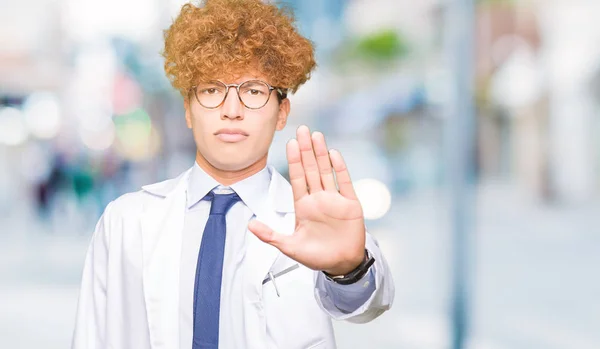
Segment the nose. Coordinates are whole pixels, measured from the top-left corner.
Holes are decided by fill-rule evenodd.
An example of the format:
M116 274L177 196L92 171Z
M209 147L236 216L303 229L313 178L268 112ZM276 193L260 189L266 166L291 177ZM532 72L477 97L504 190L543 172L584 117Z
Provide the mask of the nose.
M242 103L239 98L238 93L235 87L231 86L232 87L228 87L228 91L227 96L221 108L221 118L223 119L227 118L232 119L243 119L244 108Z

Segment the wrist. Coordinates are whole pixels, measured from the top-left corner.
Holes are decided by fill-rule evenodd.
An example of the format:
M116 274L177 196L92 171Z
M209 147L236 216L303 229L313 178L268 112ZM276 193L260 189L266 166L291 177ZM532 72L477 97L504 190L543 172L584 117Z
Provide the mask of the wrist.
M348 272L344 274L332 274L326 271L322 271L326 278L331 281L339 284L346 285L352 284L356 282L362 278L369 270L375 261L366 248L364 251L364 260L356 267Z
M368 256L364 251L359 258L356 258L352 261L344 263L344 264L334 268L322 271L326 273L333 276L346 275L350 273L356 269L367 260Z

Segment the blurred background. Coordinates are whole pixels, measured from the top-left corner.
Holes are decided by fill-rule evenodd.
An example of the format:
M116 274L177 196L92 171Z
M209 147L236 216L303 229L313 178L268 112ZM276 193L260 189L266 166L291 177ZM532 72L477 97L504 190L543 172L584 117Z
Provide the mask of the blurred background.
M315 43L319 65L311 80L291 97L292 111L287 129L277 134L270 153L270 163L286 172L285 144L300 123L324 132L330 146L343 152L368 219L369 230L378 239L393 271L397 292L393 309L367 325L335 323L339 348L392 348L435 349L450 348L456 327L452 320L455 280L462 280L466 314L465 349L600 349L600 280L597 269L600 264L600 43L600 3L596 0L478 0L467 23L447 20L453 1L337 0L284 0L295 11L300 31ZM0 0L0 348L69 348L84 258L93 228L106 204L125 192L138 190L141 185L173 177L193 165L195 148L191 133L185 128L182 100L163 75L161 55L163 32L180 10L183 0ZM456 195L452 173L457 155L448 140L459 138L473 144L467 158L465 190ZM472 115L461 116L450 112L458 100L469 100L471 93L454 88L457 73L473 74ZM457 72L451 58L460 48L473 47L473 57L465 72ZM453 26L464 26L472 35L450 37ZM463 269L454 270L456 253L466 256ZM456 127L457 117L473 117L466 127Z

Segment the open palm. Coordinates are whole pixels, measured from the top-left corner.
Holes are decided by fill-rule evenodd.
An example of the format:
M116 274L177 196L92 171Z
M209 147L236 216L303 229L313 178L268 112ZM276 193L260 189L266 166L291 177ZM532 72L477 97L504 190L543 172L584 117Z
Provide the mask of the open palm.
M322 270L335 275L345 274L359 265L364 258L365 238L365 228L362 207L356 196L344 161L340 153L334 150L328 151L323 134L319 132L311 133L305 125L297 129L297 139L291 139L287 146L287 154L290 179L293 191L296 221L295 230L292 235L279 234L261 222L253 221L248 228L261 240L274 246L291 258L314 270Z

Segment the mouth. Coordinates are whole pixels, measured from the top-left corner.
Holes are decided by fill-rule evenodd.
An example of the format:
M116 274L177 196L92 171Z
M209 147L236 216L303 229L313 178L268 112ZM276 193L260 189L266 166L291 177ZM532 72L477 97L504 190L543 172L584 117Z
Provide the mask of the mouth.
M244 131L240 129L221 129L213 134L222 141L228 143L234 143L242 141L246 139L249 135Z

